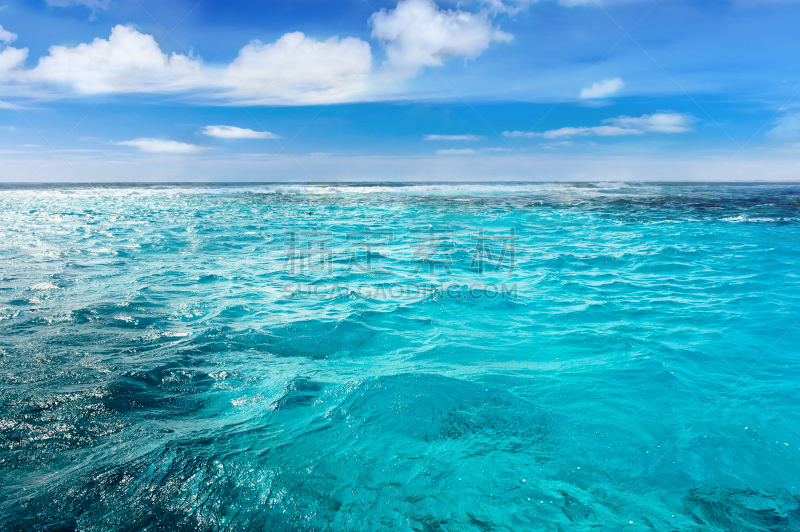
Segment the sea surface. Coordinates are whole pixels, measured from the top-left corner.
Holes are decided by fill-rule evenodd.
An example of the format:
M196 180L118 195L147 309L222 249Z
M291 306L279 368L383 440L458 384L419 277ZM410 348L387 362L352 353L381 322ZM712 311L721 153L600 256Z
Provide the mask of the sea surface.
M0 185L0 531L524 531L531 530L800 531L800 184L587 184L409 185Z

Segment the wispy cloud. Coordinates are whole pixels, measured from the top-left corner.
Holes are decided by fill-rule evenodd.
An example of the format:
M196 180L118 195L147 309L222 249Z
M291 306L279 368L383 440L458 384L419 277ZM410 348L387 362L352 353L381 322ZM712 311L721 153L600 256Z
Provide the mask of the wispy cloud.
M221 126L214 125L207 126L201 130L202 134L213 137L225 139L276 139L281 137L271 132L263 131L256 131L249 129L232 126Z
M559 148L568 147L573 145L573 141L557 141L553 142L541 144L543 148L548 149L554 150Z
M471 149L443 149L435 151L437 155L470 155L477 154L478 151Z
M766 133L767 137L779 142L795 142L800 140L800 113L790 113L792 114L787 114L777 119L776 124L771 130Z
M484 139L485 137L477 135L470 134L454 135L450 135L430 134L428 135L424 135L423 139L427 141L476 141Z
M206 147L168 140L141 138L138 139L118 142L117 145L137 147L140 151L150 153L188 154L197 153L207 149Z
M87 6L91 11L90 20L96 20L96 12L99 10L107 10L112 0L46 0L47 5L51 7Z
M646 133L665 133L669 134L690 132L695 118L691 115L672 112L660 112L650 115L643 115L639 117L621 116L604 120L602 126L584 127L567 127L541 132L506 131L502 134L509 138L522 138L543 137L549 139L555 139L589 135L606 136L642 135Z
M78 6L82 5L94 10L97 9L108 9L111 0L46 0L47 5L53 7L59 7Z
M635 129L644 132L669 133L683 133L691 131L691 126L695 119L692 115L673 112L660 112L650 115L643 115L639 117L622 116L604 121L610 123L614 126L624 129Z
M538 3L543 0L483 0L483 2L490 7L493 11L501 13L507 13L513 16L528 8L530 4ZM567 7L583 6L600 3L600 0L557 0L557 4ZM638 1L636 0L610 0L613 2L626 1L624 2ZM603 3L609 3L609 0L604 0Z
M503 136L510 138L528 138L537 137L542 135L542 133L527 131L521 131L518 130L514 131L504 131Z
M583 89L580 94L580 99L594 99L603 98L612 94L618 91L624 87L624 82L619 78L613 78L615 79L605 80L599 83L594 83L591 87Z

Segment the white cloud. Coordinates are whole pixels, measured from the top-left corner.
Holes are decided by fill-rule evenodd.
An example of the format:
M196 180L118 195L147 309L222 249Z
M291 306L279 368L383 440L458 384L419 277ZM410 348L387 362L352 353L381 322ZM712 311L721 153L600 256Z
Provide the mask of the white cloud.
M46 2L49 7L61 7L80 6L82 5L88 7L91 11L90 20L96 20L96 12L99 10L107 10L110 4L110 0L47 0Z
M483 3L489 6L493 12L502 13L507 13L511 15L515 15L522 11L526 10L531 4L538 3L544 0L509 0L507 3L502 0L484 0ZM593 4L600 4L601 0L557 0L557 4L568 7L583 6ZM635 0L616 0L619 1L637 1ZM608 0L601 3L610 3Z
M618 91L624 87L624 82L619 78L616 78L608 80L604 80L600 83L594 83L591 87L583 89L580 94L580 99L593 99L605 97Z
M0 27L0 41L5 44L9 44L14 41L18 38L17 34L16 34L4 29L1 25Z
M542 148L554 150L565 147L573 146L573 142L569 141L557 141L555 142L546 143L542 144Z
M110 4L110 0L46 0L47 5L53 7L60 7L77 6L82 5L94 10L97 9L107 10Z
M16 71L22 66L28 55L28 48L19 49L12 47L6 47L0 51L0 79L7 78L15 71Z
M477 141L482 139L486 137L471 134L455 135L444 135L433 134L429 135L424 135L423 139L427 141Z
M186 154L198 153L206 149L205 147L175 141L143 138L119 142L118 141L117 145L138 147L142 152L155 153Z
M673 133L682 133L691 131L691 125L695 118L690 115L683 114L672 112L661 112L650 115L644 115L640 117L621 116L603 121L614 125L613 126L625 129L638 129L644 132Z
M369 44L357 38L332 38L325 41L317 41L298 32L286 34L274 43L264 44L256 40L242 48L237 58L227 67L203 66L201 59L192 55L163 53L153 36L141 33L131 26L116 25L108 39L95 38L93 42L72 47L52 46L34 69L17 71L12 80L27 85L46 84L57 85L61 94L66 90L81 95L115 92L132 93L202 92L207 98L222 99L239 98L239 103L288 105L329 103L335 98L339 101L351 101L362 98L372 61ZM23 51L8 48L0 53L0 72L18 66L27 55L27 48Z
M202 134L213 137L227 139L275 139L280 138L280 136L267 131L260 132L249 129L232 126L215 126L206 126L201 132Z
M251 103L328 103L334 99L338 101L350 101L365 90L367 76L363 75L371 70L372 56L369 44L357 38L348 37L341 39L333 37L325 41L318 41L299 32L287 33L274 43L264 44L259 41L253 41L240 50L238 57L231 63L225 72L222 83L232 88L236 95L244 98Z
M767 137L779 142L795 142L800 140L800 113L795 114L788 114L778 119L775 127L766 133Z
M533 132L527 131L529 132L519 131L504 131L503 136L510 138L529 138L538 136L542 135L539 133Z
M13 104L0 100L0 109L17 110L24 109L26 108Z
M436 151L436 155L470 155L478 153L475 149L442 149Z
M489 17L491 10L483 10L475 14L459 10L441 10L432 0L401 0L393 11L383 9L369 18L373 28L372 35L385 45L387 58L382 65L382 73L390 80L402 80L417 76L427 67L442 66L447 57L477 58L493 41L510 42L513 37L495 27Z
M194 98L225 104L274 105L312 105L370 100L400 94L373 82L372 53L369 43L354 37L333 37L321 42L300 32L287 33L271 44L253 41L243 47L231 63L206 65L194 54L164 53L152 35L142 33L132 26L118 25L112 28L110 36L74 46L55 45L30 69L23 68L29 50L0 46L0 78L15 95L40 97L116 93L141 93L146 94L191 93ZM499 30L490 18L495 14L488 7L476 13L459 10L442 10L431 0L400 0L395 9L376 12L370 19L374 36L385 45L387 57L381 72L390 79L407 79L421 73L425 67L442 65L447 58L474 59L494 41L509 42L512 36ZM83 5L93 9L107 9L109 0L49 0L52 6ZM0 41L8 45L17 35L0 28Z
M5 46L0 52L0 80L8 78L11 72L21 67L28 55L28 48L19 49L9 46ZM7 45L16 40L18 36L0 26L0 41L3 45Z
M691 125L694 120L693 116L672 112L661 112L650 115L643 115L639 117L622 116L603 120L604 125L591 127L567 127L541 132L504 131L503 135L510 138L520 138L543 137L549 139L556 139L590 135L607 136L642 135L646 133L683 133L692 131Z
M90 44L81 44L76 47L52 46L47 56L41 58L35 68L25 72L21 79L29 81L55 83L66 87L80 94L93 94L111 92L154 92L158 93L189 90L204 82L198 58L174 53L170 56L161 52L158 44L152 36L141 33L129 26L118 25L113 28L109 40L97 38Z
M568 138L574 136L579 136L593 134L593 133L600 134L614 132L600 128L605 128L605 126L600 126L596 128L592 127L565 127L554 130L547 131L542 134L542 136L548 139ZM642 134L638 131L632 132L630 134Z
M641 135L645 133L644 129L632 127L627 128L613 125L611 126L603 125L605 126L587 127L566 127L545 132L540 135L546 138L551 139L565 138L575 136L584 136L588 135L607 136Z

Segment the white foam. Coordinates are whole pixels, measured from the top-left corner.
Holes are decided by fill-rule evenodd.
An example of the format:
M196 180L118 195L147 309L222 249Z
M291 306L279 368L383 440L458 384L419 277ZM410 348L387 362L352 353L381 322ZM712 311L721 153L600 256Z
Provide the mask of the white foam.
M60 288L56 285L50 282L42 282L30 287L31 290L53 290L58 289Z

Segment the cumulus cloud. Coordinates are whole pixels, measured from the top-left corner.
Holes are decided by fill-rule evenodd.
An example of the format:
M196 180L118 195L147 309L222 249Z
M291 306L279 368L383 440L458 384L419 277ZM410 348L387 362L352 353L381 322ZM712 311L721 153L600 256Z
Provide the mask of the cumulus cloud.
M287 33L272 43L253 41L243 47L231 64L206 65L194 54L164 53L152 35L142 33L132 26L118 25L113 27L109 36L73 46L53 45L33 68L23 68L29 50L9 47L17 35L0 28L0 73L0 81L15 85L19 94L42 96L86 95L116 93L162 94L183 92L208 101L260 105L310 105L370 100L387 88L373 84L372 53L369 43L354 37L334 37L319 41L300 32ZM509 42L513 37L495 26L492 17L497 14L488 6L475 13L459 10L442 10L431 0L400 0L395 9L381 11L371 16L372 33L386 48L386 57L380 72L389 80L402 80L421 74L426 67L443 65L448 58L475 59L493 42ZM109 0L49 0L52 6L83 5L93 9L107 9Z
M4 44L9 44L14 41L18 38L17 34L16 34L4 29L1 25L0 27L0 41Z
M423 139L427 141L475 141L483 139L485 137L471 134L455 135L445 135L431 134L429 135L424 135Z
M493 41L510 42L513 37L495 27L490 18L491 11L486 9L476 13L440 9L432 0L401 0L393 11L383 9L369 18L373 28L372 35L385 45L387 59L382 63L382 73L390 80L402 80L417 76L427 67L442 66L448 57L477 58Z
M72 48L64 46L53 46L49 48L49 55L42 57L35 68L25 72L23 79L28 81L54 83L80 94L94 94L111 92L171 92L192 89L204 82L198 58L174 53L169 56L161 52L158 44L152 36L141 33L129 26L118 25L113 28L109 39L96 38L89 44L84 43Z
M227 139L276 139L281 136L265 131L260 132L249 129L232 126L213 126L207 126L201 130L202 134L213 137Z
M372 56L369 44L357 38L333 38L320 42L299 32L286 34L274 43L264 44L256 40L242 48L234 61L226 67L204 66L200 58L189 55L163 53L154 37L140 32L132 26L116 25L107 39L100 38L73 47L53 45L33 69L21 69L29 51L6 46L0 52L0 80L36 89L54 87L60 96L66 93L85 95L110 93L147 93L204 92L209 98L228 99L233 96L247 103L286 104L310 104L329 103L336 98L340 101L353 101L361 98L371 71ZM0 42L7 44L16 40L16 35L0 27Z
M176 141L144 138L140 138L132 140L119 142L117 144L123 146L130 146L139 148L140 151L150 153L185 154L189 154L198 153L206 149L205 147Z
M442 149L436 151L436 155L470 155L478 153L475 149Z
M0 26L0 41L4 45L0 51L0 80L8 78L12 71L20 68L26 59L28 54L28 48L18 49L7 45L16 40L18 36Z
M583 89L580 94L580 99L593 99L602 98L612 94L618 91L624 87L624 82L619 78L613 78L615 79L605 80L599 83L594 83L591 87Z
M364 91L372 60L369 44L357 38L332 38L325 41L317 41L298 32L286 34L274 43L266 44L254 41L242 48L234 61L226 67L204 66L200 58L191 55L163 53L153 36L141 33L132 26L116 25L108 39L98 38L75 47L53 46L33 69L19 71L12 77L16 83L56 85L62 93L67 90L80 95L114 92L121 93L150 93L201 92L214 99L237 97L240 102L274 104L311 104L328 103L337 97L341 101L356 100ZM27 55L27 51L8 48L0 53L0 73L20 65Z
M346 101L364 91L367 77L363 74L371 69L372 56L369 44L357 38L348 37L341 39L333 37L325 41L318 41L299 32L287 33L274 43L264 44L259 41L253 41L242 49L237 57L227 69L222 82L231 87L237 95L255 103L327 103L335 98Z
M642 135L646 133L684 133L692 130L691 126L694 120L693 116L672 112L661 112L650 115L643 115L639 117L621 116L604 120L602 126L584 127L567 127L541 132L505 131L503 135L510 138L520 138L543 137L549 139L556 139L590 135L607 136Z
M21 67L26 59L28 54L28 48L19 49L12 47L6 47L0 51L0 78L7 79L13 72Z
M373 84L371 45L358 38L348 37L317 40L298 32L288 33L271 43L253 41L243 47L231 64L206 65L194 54L164 53L152 35L142 33L132 26L118 25L113 27L109 36L73 46L53 45L33 68L23 68L29 51L8 46L18 36L0 27L0 34L0 81L16 86L17 94L44 96L86 95L114 93L164 94L182 92L207 101L259 105L309 105L370 100L386 89ZM442 65L449 58L475 59L493 42L509 42L513 37L494 26L491 17L498 14L488 6L476 13L441 9L431 0L400 0L395 9L381 11L371 16L372 33L387 49L381 72L391 80L402 80L418 75L427 67ZM82 5L94 10L107 9L111 0L48 0L50 6Z

